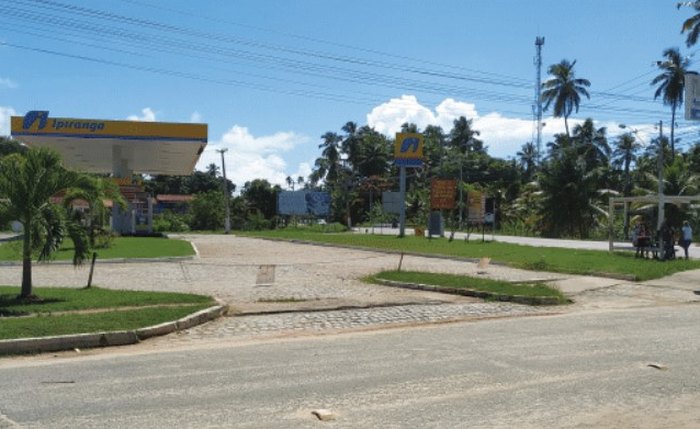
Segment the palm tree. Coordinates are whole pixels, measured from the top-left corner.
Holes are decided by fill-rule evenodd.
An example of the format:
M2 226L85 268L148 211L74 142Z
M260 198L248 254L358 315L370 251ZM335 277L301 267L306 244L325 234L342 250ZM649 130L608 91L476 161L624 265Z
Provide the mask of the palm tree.
M534 169L537 159L537 150L536 145L532 142L526 142L521 148L521 150L517 152L516 156L518 157L521 167L525 170L526 182L530 181L532 177L532 173Z
M84 179L84 186L67 190L63 200L63 204L67 211L71 212L71 207L74 201L78 200L82 200L88 203L89 207L89 212L85 214L76 211L71 213L72 219L86 228L88 234L90 247L94 247L98 245L97 240L99 236L101 238L110 237L111 232L107 229L108 214L108 210L104 205L105 200L111 200L114 206L119 206L123 211L126 207L127 203L118 186L113 181L108 178L92 176L86 176Z
M475 137L480 135L480 133L472 128L473 121L462 116L453 121L453 127L449 134L449 143L451 147L458 148L462 154L471 153L479 153L484 152L483 142Z
M640 145L633 134L628 132L619 136L615 144L615 148L612 154L613 158L612 164L616 168L622 168L623 172L623 196L627 197L631 195L632 189L632 185L630 171L630 166L637 158L636 153L640 147ZM629 211L625 216L623 230L625 238L629 237Z
M553 102L553 115L556 117L564 117L566 135L570 137L568 122L568 118L574 110L578 113L581 95L583 95L590 100L590 96L586 88L590 87L590 83L587 79L575 78L574 67L577 61L570 62L564 58L560 63L551 65L547 72L553 77L542 84L542 99L545 103L544 109L547 110Z
M356 122L349 121L341 128L346 134L341 143L342 152L346 154L348 161L355 169L359 155L361 140L360 130Z
M595 168L607 165L611 154L611 150L607 140L606 131L606 127L596 128L591 118L585 120L583 124L579 124L575 126L573 131L574 135L572 139L574 144L580 146L580 153L582 153L588 164L589 168Z
M664 61L658 61L657 64L662 73L652 80L651 85L659 85L655 91L654 100L661 96L665 105L671 106L672 111L671 128L671 150L672 160L675 156L675 140L674 138L676 110L682 105L685 85L685 74L689 65L689 59L682 57L678 48L669 48L664 51L663 56L667 59Z
M11 217L18 220L23 226L23 242L22 257L23 265L20 299L32 299L32 255L34 249L40 248L39 259L44 260L59 248L67 229L63 212L60 208L49 201L51 197L75 187L89 187L91 183L86 175L67 170L62 166L60 156L52 150L43 148L29 150L26 154L12 154L0 160L0 194L3 198L1 203ZM81 263L87 256L87 240L84 236L75 242L74 263ZM77 228L68 232L79 233Z
M623 172L624 182L623 195L627 196L631 195L632 186L631 185L630 167L637 157L637 152L640 146L635 137L630 133L620 135L615 144L615 148L613 152L613 165L617 168L622 168Z
M700 1L696 1L692 2L678 3L677 6L679 8L684 5L688 6L692 6L698 13L689 18L684 21L681 31L682 34L688 31L686 42L687 47L690 47L696 44L699 36L700 36Z
M340 169L340 159L339 144L342 140L342 137L333 132L327 132L320 137L324 140L319 146L322 150L322 156L315 161L318 179L325 179L327 185L333 186L338 178Z
M355 172L361 177L380 176L384 175L389 169L389 144L386 138L380 133L372 129L368 129L363 132L361 136L358 152L356 156Z

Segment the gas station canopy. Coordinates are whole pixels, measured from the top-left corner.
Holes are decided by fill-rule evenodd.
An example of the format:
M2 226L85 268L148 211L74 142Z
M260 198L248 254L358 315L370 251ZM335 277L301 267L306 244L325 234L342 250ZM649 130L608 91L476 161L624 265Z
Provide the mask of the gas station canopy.
M93 173L110 173L118 177L127 177L134 173L154 175L191 175L195 165L207 144L207 124L97 120L93 119L49 118L49 111L30 111L23 117L12 116L11 121L11 136L31 147L50 147L60 153L66 168Z

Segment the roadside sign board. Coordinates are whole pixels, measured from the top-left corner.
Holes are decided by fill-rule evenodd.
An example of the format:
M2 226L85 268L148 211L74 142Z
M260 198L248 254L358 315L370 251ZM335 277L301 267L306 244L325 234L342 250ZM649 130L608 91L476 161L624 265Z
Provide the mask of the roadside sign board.
M394 151L394 161L396 165L404 167L421 167L423 158L423 146L424 142L423 135L418 133L397 133L396 135Z
M468 214L467 218L468 222L473 223L484 223L485 219L485 196L482 192L478 191L470 191L468 194Z
M440 179L434 178L431 182L431 209L436 210L441 210L443 209L450 210L455 208L455 203L457 180L455 179Z
M399 192L386 191L382 193L382 203L383 211L387 213L398 214L400 213L401 207L403 201Z

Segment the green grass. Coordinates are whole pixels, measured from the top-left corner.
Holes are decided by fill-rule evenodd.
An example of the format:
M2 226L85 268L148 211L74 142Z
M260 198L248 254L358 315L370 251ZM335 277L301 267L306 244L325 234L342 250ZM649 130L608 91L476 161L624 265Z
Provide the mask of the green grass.
M498 242L482 242L478 239L468 242L457 240L450 242L445 238L429 240L425 238L409 236L399 238L392 236L346 233L325 234L298 229L290 228L270 231L247 232L248 236L294 240L302 240L346 246L356 246L381 250L439 255L468 258L490 257L494 261L501 262L513 267L531 270L579 274L607 274L632 276L640 281L664 277L677 272L700 268L700 261L679 259L665 262L647 259L635 258L633 252L620 252L610 253L603 251L570 249L528 246Z
M150 326L180 318L213 305L214 301L209 297L198 295L178 293L112 290L96 288L82 289L58 288L34 288L34 293L44 301L30 303L16 300L20 287L0 286L0 317L0 333L0 339L35 337L93 332L129 330Z
M557 289L546 285L542 283L518 284L502 281L460 275L405 271L384 271L369 277L368 280L380 279L408 283L424 284L448 288L460 288L493 293L501 295L537 297L555 297L562 303L567 301L567 298Z
M195 255L194 250L189 242L183 240L152 237L116 237L110 248L96 249L99 259L128 258L147 258L188 256ZM0 261L20 261L22 241L13 241L0 244ZM53 255L54 260L72 260L73 254L73 245L70 240L66 240L60 250Z
M103 313L82 314L42 315L36 317L18 318L0 318L0 339L12 339L62 335L85 333L130 330L154 325L178 319L207 307L208 305L190 305L185 306L158 308L150 308L122 311L115 311Z
M39 302L27 303L15 300L20 291L20 287L0 286L0 315L10 313L44 313L129 307L135 307L157 305L188 304L209 304L213 302L211 298L206 296L180 293L113 290L94 287L85 289L55 288L42 287L33 289L34 294L40 297L43 301Z

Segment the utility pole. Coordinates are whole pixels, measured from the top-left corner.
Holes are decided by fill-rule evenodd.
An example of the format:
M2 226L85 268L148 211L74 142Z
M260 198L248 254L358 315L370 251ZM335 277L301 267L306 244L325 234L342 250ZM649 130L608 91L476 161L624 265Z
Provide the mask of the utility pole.
M658 157L657 161L658 165L658 194L659 202L658 208L657 231L660 231L664 220L665 212L664 189L663 178L664 162L663 139L663 123L660 119L659 124L659 130ZM660 235L660 250L663 249L663 237Z
M535 46L536 44L536 54L534 62L537 71L536 73L535 96L535 105L534 107L536 119L536 132L537 162L539 166L541 159L541 145L542 123L542 110L541 87L541 72L542 62L541 51L545 41L544 37L536 37Z
M228 149L224 148L215 150L221 154L222 169L223 179L223 189L225 201L225 218L224 225L225 233L228 234L230 233L230 194L228 188L228 182L227 182L225 165L224 154Z

